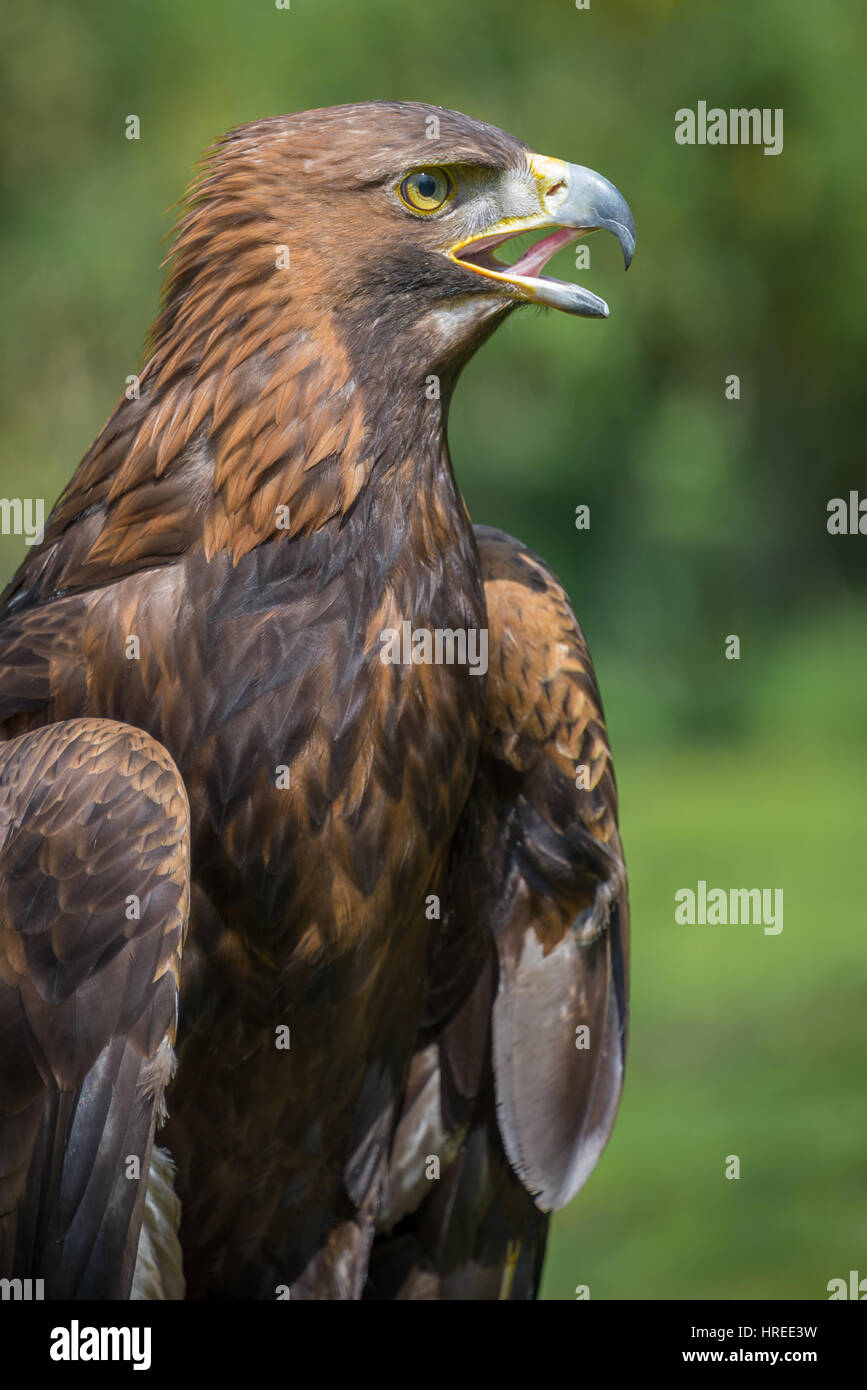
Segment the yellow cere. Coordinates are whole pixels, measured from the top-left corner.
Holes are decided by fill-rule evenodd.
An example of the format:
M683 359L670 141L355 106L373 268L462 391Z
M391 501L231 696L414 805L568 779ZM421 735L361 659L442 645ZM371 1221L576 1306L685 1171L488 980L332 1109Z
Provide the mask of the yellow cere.
M568 180L568 166L563 160L530 153L527 157L528 165L539 189L540 199L544 205L544 200L554 189L557 185Z

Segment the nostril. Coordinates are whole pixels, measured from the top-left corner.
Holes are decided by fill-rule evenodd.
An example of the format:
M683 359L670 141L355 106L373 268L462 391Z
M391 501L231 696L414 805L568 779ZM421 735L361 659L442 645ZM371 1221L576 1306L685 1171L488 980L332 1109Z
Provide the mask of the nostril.
M547 197L551 197L555 193L560 191L565 185L563 180L560 180L549 188L547 192Z

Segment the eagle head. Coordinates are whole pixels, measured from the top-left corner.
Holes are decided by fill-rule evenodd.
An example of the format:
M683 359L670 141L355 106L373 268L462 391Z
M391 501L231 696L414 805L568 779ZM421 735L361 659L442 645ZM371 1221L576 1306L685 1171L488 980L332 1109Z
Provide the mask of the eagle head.
M311 111L252 122L229 133L211 149L193 187L175 250L166 307L181 295L203 298L216 277L222 286L221 325L226 330L226 288L234 287L245 328L259 299L289 320L325 314L356 363L387 361L397 377L407 361L429 370L463 361L511 309L528 302L583 316L607 317L606 302L583 287L542 275L543 267L559 249L601 227L616 235L628 267L636 243L630 207L612 183L588 168L539 155L513 136L466 115L423 104L379 101ZM546 234L509 266L495 254L510 239L535 230Z

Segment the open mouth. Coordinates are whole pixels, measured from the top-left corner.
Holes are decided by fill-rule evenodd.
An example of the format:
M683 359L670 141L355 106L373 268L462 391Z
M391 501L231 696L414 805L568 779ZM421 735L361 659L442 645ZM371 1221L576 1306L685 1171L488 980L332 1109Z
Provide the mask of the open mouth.
M591 169L531 153L527 155L528 170L534 184L540 210L529 215L509 215L490 225L488 230L454 245L447 253L453 263L508 287L513 297L578 315L604 318L610 315L605 301L579 285L542 275L543 268L557 251L596 230L608 230L619 243L627 269L634 253L636 237L634 219L625 198L612 183ZM509 266L493 253L506 242L525 233L545 230L546 234Z
M518 289L522 297L534 302L582 316L609 317L609 308L605 301L579 285L542 275L543 268L557 252L596 229L592 227L560 227L530 247L511 266L496 258L494 251L508 241L539 227L518 225L511 229L476 238L453 249L449 254L455 263Z

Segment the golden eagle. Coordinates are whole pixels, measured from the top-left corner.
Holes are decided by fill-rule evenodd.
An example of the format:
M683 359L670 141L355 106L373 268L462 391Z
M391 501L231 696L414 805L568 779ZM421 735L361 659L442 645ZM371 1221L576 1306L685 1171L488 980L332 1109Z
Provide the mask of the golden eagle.
M531 303L596 317L609 311L594 294L540 273L555 250L599 227L613 232L630 262L635 228L624 197L596 172L534 153L513 136L464 115L419 104L373 102L261 120L235 129L209 150L185 202L144 367L85 456L0 605L0 1274L43 1278L48 1298L535 1298L550 1212L567 1204L592 1170L611 1130L622 1084L627 998L626 883L609 746L590 655L565 593L544 562L511 536L469 522L445 443L448 404L463 364L518 304ZM548 234L509 267L494 252L510 238L536 228Z

